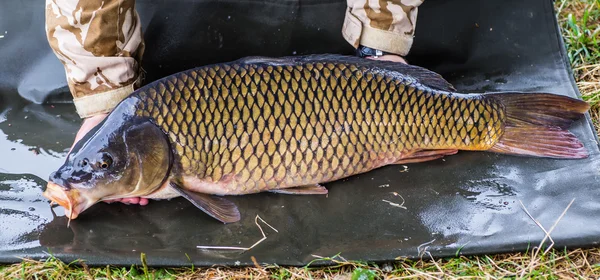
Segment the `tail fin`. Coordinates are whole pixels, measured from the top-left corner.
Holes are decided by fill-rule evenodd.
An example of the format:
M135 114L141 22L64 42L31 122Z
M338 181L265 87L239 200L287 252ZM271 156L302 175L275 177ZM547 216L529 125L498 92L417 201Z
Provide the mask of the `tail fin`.
M590 106L585 102L581 100L559 95L543 93L521 93L509 92L507 93L498 93L486 94L484 98L492 98L503 104L507 120L505 126L505 131L496 144L489 151L508 154L556 158L586 158L589 154L577 137L566 129L575 121L580 119Z

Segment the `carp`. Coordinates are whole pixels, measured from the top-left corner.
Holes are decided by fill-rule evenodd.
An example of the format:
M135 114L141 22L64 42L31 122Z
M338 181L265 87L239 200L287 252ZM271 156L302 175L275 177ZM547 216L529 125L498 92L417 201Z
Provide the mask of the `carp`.
M225 224L241 219L237 206L222 196L247 194L267 191L288 194L326 194L327 190L321 184L389 165L430 161L465 150L528 156L575 159L589 156L583 145L567 128L590 108L587 102L555 94L507 92L472 94L459 93L438 74L420 67L385 61L376 61L341 55L310 55L284 58L250 57L227 63L205 66L177 73L144 86L125 99L97 126L75 145L62 166L50 176L44 196L64 207L66 216L73 219L98 201L132 197L167 199L182 196L206 213Z

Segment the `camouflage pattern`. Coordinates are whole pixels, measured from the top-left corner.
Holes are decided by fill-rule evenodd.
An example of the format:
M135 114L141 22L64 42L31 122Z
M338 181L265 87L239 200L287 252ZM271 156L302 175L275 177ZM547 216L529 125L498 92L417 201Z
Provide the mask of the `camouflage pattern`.
M393 53L404 56L408 53L412 45L417 19L418 7L422 4L423 0L347 0L348 7L342 32L345 39L356 48L361 45Z
M111 111L120 102L138 87L141 59L144 49L144 44L139 17L135 9L135 0L46 0L46 30L49 43L57 56L64 65L69 86L78 112L81 117L87 117ZM348 8L342 32L345 39L356 48L360 44L405 56L411 48L417 14L417 8L423 0L374 1L370 0L348 0Z
M108 112L119 102L134 91L139 77L140 63L144 48L139 17L135 9L135 0L46 0L46 28L47 38L51 47L64 66L69 87L74 99L75 105L81 117L85 117Z
M373 68L363 59L332 56L333 57L299 58L295 61L275 60L249 60L194 69L164 78L140 90L126 106L135 106L137 115L158 125L169 136L175 156L173 171L175 181L193 177L207 184L220 186L213 192L221 194L244 194L327 182L416 157L430 160L441 154L452 154L451 150L486 150L493 146L504 132L504 110L498 102L475 95L452 94L427 87L400 73ZM426 149L430 154L415 154Z

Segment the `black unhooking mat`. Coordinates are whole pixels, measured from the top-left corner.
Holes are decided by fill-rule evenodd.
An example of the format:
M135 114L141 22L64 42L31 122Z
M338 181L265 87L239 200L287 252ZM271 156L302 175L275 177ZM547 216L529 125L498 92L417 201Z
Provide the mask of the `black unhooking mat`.
M397 257L442 256L523 251L539 243L545 234L525 212L520 202L548 231L574 198L573 203L551 234L556 247L596 246L600 238L600 159L597 139L588 116L570 128L583 142L592 156L583 160L560 160L519 157L477 152L464 152L432 162L387 167L326 185L330 192L328 196L295 196L275 194L261 194L230 198L241 208L242 221L227 225L219 224L181 198L170 201L153 201L146 207L99 204L88 210L68 227L61 207L55 216L41 193L49 173L61 164L79 123L66 90L63 69L50 50L45 38L43 1L3 0L0 9L0 262L18 262L21 257L44 259L51 254L65 261L82 259L93 265L139 263L141 252L146 253L148 265L252 265L251 255L260 263L276 263L282 265L304 265L319 256L333 256L339 253L345 259L372 261L392 260ZM481 1L477 0L426 0L420 11L414 47L409 58L410 62L439 72L460 90L465 92L516 90L531 92L543 91L578 97L550 0ZM192 67L231 60L250 55L277 56L316 53L353 53L340 34L346 1L221 1L183 0L161 1L139 0L138 5L147 44L144 66L149 81ZM255 224L257 214L279 232L262 225L268 238L249 251L201 250L195 246L251 246L263 236Z

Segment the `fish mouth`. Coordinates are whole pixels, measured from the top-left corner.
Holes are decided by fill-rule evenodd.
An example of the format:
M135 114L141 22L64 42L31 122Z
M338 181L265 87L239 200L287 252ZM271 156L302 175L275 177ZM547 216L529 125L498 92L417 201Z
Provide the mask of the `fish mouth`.
M55 203L61 206L65 209L65 216L72 220L77 218L79 214L94 204L94 203L81 194L81 193L78 189L72 188L68 190L53 182L48 182L47 187L43 194L43 196Z

